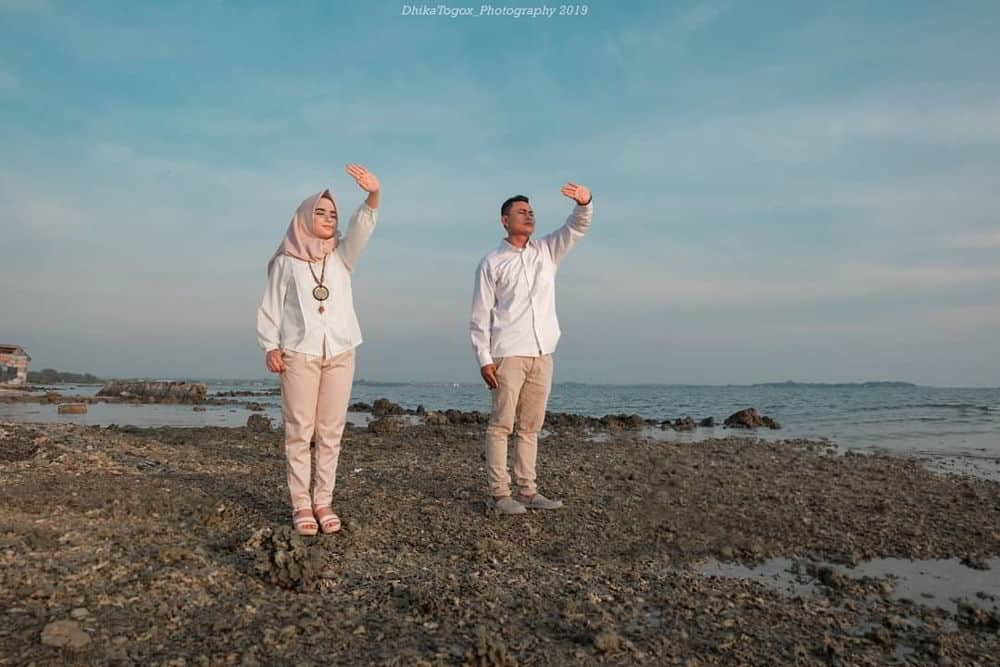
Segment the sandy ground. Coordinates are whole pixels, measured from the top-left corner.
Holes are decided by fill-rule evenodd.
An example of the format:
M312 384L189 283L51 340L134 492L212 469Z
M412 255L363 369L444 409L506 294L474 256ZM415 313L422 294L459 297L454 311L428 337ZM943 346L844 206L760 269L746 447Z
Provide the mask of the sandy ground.
M913 460L876 456L834 456L820 444L792 441L766 444L736 437L693 444L650 443L621 430L594 441L578 429L556 430L540 444L541 491L567 501L564 510L501 518L485 513L481 425L397 425L377 433L351 428L345 439L335 504L346 525L339 535L300 538L290 533L280 431L255 433L243 428L141 429L5 423L0 432L0 664L318 665L323 664L448 665L678 664L682 665L887 664L995 665L1000 652L1000 620L994 608L961 606L953 613L892 597L893 579L852 579L823 568L822 562L850 563L873 557L962 558L981 567L1000 552L1000 484L932 473ZM793 558L816 584L816 595L788 596L752 581L705 577L696 565L706 557L755 563L774 556Z

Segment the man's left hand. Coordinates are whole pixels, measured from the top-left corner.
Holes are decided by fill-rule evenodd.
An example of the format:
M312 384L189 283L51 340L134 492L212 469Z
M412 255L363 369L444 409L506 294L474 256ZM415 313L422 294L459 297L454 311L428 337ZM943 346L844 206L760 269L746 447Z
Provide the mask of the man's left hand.
M587 187L570 182L561 188L561 193L566 196L572 199L579 205L583 206L589 204L592 198L591 192Z

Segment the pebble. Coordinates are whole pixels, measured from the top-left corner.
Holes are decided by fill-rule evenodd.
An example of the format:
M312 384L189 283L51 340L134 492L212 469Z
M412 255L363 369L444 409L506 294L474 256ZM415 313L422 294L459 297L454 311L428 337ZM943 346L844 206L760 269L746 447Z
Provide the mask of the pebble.
M90 636L82 630L76 621L64 620L57 620L46 625L41 634L41 643L48 646L78 649L83 647L90 643Z

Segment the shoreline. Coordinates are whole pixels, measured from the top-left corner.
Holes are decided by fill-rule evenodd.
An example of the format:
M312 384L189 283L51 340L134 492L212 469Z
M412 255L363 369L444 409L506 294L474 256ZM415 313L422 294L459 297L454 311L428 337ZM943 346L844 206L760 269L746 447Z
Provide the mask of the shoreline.
M876 432L851 431L850 418L846 429L826 424L814 426L808 422L781 425L780 429L727 427L723 415L653 419L637 414L570 413L551 409L546 412L545 430L587 429L591 440L603 441L622 432L660 442L690 443L729 437L751 437L774 441L786 439L805 439L832 443L842 453L884 454L917 460L930 469L951 474L965 474L1000 483L1000 450L982 433L971 432L972 444L962 432L934 442L931 435L914 433L911 440L893 433L884 438ZM169 401L110 396L102 397L53 392L0 391L0 420L108 426L167 427L238 427L263 417L280 429L280 390L215 391L200 401ZM422 404L412 403L407 407L381 397L352 403L347 417L351 426L365 428L370 421L380 421L378 427L397 428L386 420L404 420L408 426L418 423L466 425L485 423L488 415L481 410L443 409L426 410ZM87 415L58 415L57 408L62 403L81 403L89 408Z
M555 429L540 444L540 489L567 502L565 511L514 517L485 516L480 424L400 425L390 432L350 427L345 435L335 505L346 526L341 534L302 539L290 535L280 430L257 432L244 428L106 428L59 424L1 423L0 493L6 499L0 543L0 602L5 610L2 665L71 658L82 662L186 664L361 663L386 664L551 664L578 663L779 664L883 664L901 652L918 664L985 664L1000 652L1000 618L995 599L972 598L954 612L892 598L892 577L853 579L819 572L825 563L855 564L874 558L957 559L988 566L1000 553L1000 484L928 472L917 461L879 455L832 455L829 443L728 437L695 443L651 443L623 430L596 444L577 428ZM817 594L795 598L748 579L707 577L698 568L708 558L727 563L759 564L779 557L814 570ZM42 631L56 620L75 624L78 649L42 644Z

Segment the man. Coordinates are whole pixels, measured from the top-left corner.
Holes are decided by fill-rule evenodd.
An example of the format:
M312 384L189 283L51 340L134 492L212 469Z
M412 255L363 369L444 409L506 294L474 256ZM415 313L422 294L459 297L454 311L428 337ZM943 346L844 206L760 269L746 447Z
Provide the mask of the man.
M527 196L520 195L507 199L501 207L501 223L506 231L506 238L480 262L475 282L470 328L472 342L485 383L492 391L492 411L486 434L486 451L489 491L488 507L501 514L521 514L530 509L559 509L563 502L548 499L536 490L537 435L542 426L552 380L553 356L560 334L555 307L555 278L559 263L589 229L593 218L592 197L588 188L569 182L561 190L562 194L574 200L577 205L565 224L553 233L536 240L530 240L535 228L534 214ZM514 450L513 479L519 493L516 499L511 496L511 480L507 466L507 440L516 425L517 434Z

